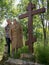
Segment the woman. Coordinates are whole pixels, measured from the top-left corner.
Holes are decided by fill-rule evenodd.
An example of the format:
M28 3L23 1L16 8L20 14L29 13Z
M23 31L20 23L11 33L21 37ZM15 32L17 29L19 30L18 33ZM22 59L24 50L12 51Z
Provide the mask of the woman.
M22 28L19 22L15 21L17 20L15 18L12 26L11 29L11 35L12 47L12 54L14 57L15 50L16 48L16 52L19 50L17 49L23 46L22 35Z

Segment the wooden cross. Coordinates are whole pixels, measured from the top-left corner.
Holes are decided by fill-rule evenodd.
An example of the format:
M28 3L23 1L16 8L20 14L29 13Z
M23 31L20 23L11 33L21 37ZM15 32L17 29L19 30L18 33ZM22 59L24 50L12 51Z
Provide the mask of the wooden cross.
M33 48L32 43L34 43L36 40L36 38L34 38L32 33L33 31L33 26L32 28L33 24L33 19L32 21L33 15L43 13L45 12L45 8L42 8L37 10L33 10L34 7L35 9L35 5L30 2L28 5L27 10L28 12L19 16L19 20L20 19L27 17L28 17L28 41L26 43L28 44L30 52L33 52Z

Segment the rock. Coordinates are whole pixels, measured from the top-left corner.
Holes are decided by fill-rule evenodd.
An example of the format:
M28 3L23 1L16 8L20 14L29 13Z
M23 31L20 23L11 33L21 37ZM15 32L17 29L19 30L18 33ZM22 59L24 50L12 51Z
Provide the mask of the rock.
M20 55L20 59L23 59L29 61L35 61L34 54L31 54L23 53Z
M21 54L20 58L31 58L32 56L32 55L24 53L22 54Z
M41 64L35 63L33 62L25 61L18 59L9 58L5 63L8 65L43 65Z

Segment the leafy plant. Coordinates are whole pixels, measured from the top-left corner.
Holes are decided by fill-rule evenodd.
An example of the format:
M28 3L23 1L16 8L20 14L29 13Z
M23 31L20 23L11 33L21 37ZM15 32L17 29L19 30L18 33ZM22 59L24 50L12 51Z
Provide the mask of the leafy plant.
M49 45L48 43L45 47L44 44L40 43L38 44L36 44L35 49L35 53L36 61L43 64L48 65L49 65Z
M16 53L15 51L14 58L20 58L20 54L23 53L29 53L28 46L23 46L21 49L20 47Z
M18 49L18 52L23 53L29 53L28 46L23 46L23 47Z

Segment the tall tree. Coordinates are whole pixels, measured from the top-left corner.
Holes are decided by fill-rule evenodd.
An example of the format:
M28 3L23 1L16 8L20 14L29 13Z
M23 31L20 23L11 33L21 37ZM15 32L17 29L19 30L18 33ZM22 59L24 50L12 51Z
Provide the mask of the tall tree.
M49 20L49 0L47 0L47 20Z
M14 1L16 0L0 0L0 20L1 20L7 17L8 18L9 16L9 19L12 15L14 13L10 11L13 11L12 7L13 8Z

